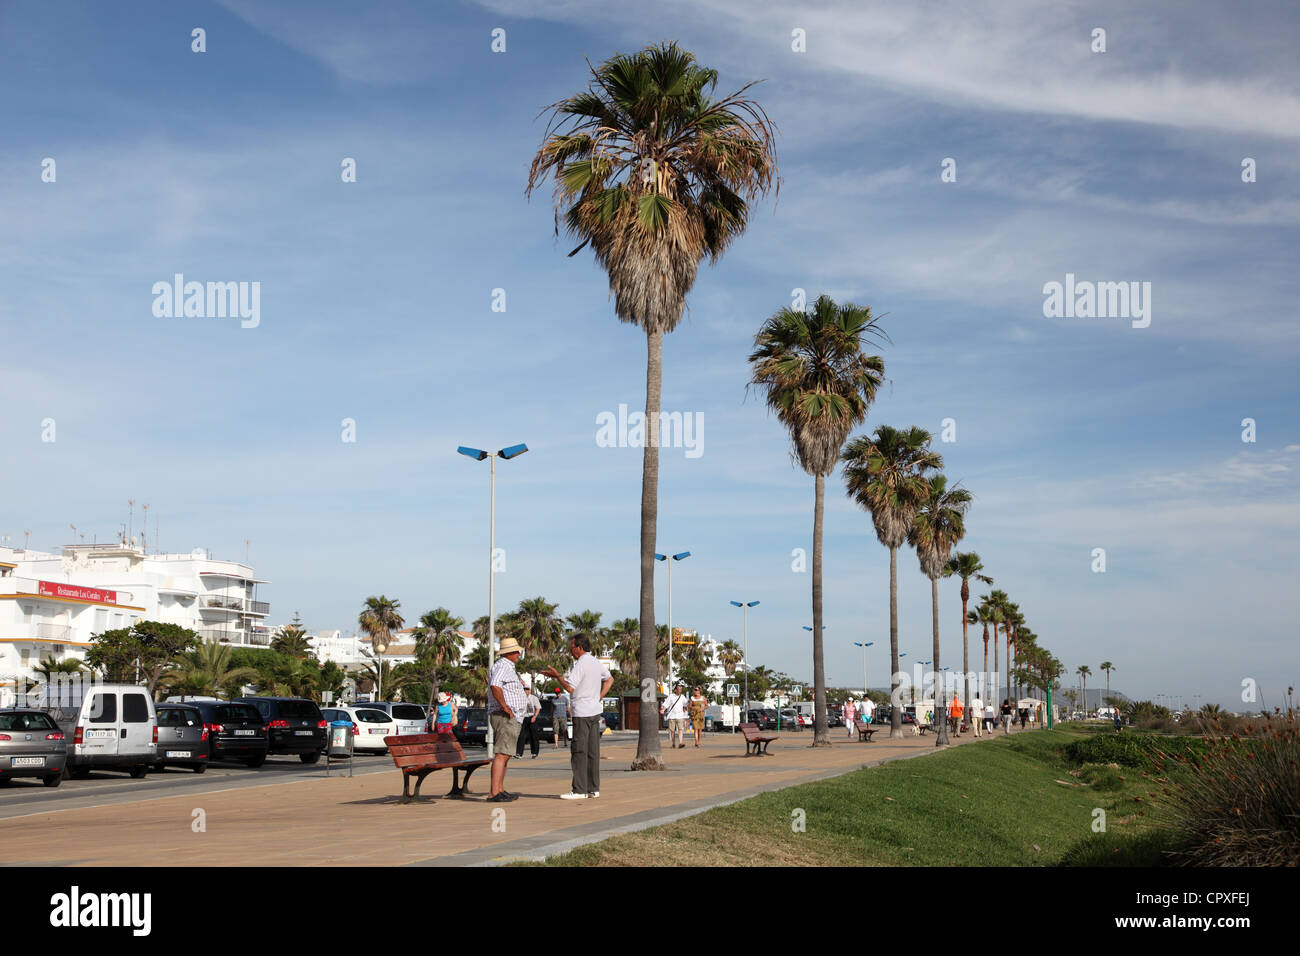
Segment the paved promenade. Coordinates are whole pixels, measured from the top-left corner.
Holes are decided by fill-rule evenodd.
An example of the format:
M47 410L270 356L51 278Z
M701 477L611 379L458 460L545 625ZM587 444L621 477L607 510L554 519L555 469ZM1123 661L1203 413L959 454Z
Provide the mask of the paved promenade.
M511 760L506 787L521 798L509 804L487 804L488 767L475 771L472 796L459 802L441 797L450 787L450 772L440 771L424 781L430 800L400 806L401 776L397 770L347 777L310 774L287 784L246 785L215 791L32 814L0 822L0 863L12 865L143 866L243 865L491 865L511 859L539 859L597 839L666 822L766 791L842 774L863 766L936 752L932 736L848 742L842 729L832 732L833 747L812 749L812 732L783 733L767 757L745 757L742 738L709 733L702 749L664 750L665 773L633 773L629 768L637 747L632 735L609 735L602 741L601 798L582 801L559 800L569 788L568 752L544 746L538 759ZM206 830L194 832L199 809ZM975 742L968 733L955 746Z

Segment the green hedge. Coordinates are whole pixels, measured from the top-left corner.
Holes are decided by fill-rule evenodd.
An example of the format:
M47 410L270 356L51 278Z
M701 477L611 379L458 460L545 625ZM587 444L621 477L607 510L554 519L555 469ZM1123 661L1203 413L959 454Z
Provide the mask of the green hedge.
M1163 763L1165 758L1172 754L1204 754L1209 750L1206 742L1196 738L1173 738L1125 732L1121 734L1101 735L1071 743L1064 748L1064 756L1071 763L1080 766L1086 763L1097 764L1117 763L1121 766L1142 770L1155 770L1157 762Z

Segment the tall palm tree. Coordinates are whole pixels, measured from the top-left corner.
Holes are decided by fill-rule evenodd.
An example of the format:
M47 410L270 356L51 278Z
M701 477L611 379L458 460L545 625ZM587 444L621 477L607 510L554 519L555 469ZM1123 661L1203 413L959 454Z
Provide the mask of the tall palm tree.
M982 625L983 655L983 674L980 695L987 705L990 701L990 695L988 678L989 670L989 626L992 621L992 609L987 603L987 596L983 596L973 613L975 618L970 622ZM996 655L996 641L994 642L994 650Z
M1109 682L1110 672L1116 669L1112 662L1108 661L1104 661L1099 665L1099 669L1106 673L1106 695L1108 699L1110 697Z
M930 491L925 503L913 521L912 545L916 548L921 571L931 580L933 628L933 668L936 675L941 674L937 581L943 574L953 548L965 535L964 517L972 499L970 492L955 485L949 489L946 476L939 474L928 479ZM945 694L942 687L936 705L939 716L939 732L936 739L936 747L949 744L945 707Z
M1012 648L1014 644L1014 631L1020 618L1019 605L1007 599L1002 604L1003 625L1006 641L1007 687L1007 698L1012 701L1013 707L1015 700L1012 696L1012 675L1015 665L1012 655Z
M747 225L750 203L778 186L774 127L760 106L745 95L749 87L713 100L718 72L698 65L693 55L668 42L630 54L617 54L594 68L587 89L552 105L544 140L529 169L528 194L553 176L557 233L562 214L566 231L581 242L571 255L590 243L597 261L606 271L618 318L642 329L647 336L646 421L641 505L640 582L641 675L643 683L654 671L654 588L663 336L677 328L702 258L716 262ZM656 702L642 698L637 756L632 769L662 769Z
M931 434L918 426L902 430L881 425L872 436L859 436L849 444L844 453L846 487L849 495L871 515L878 541L890 551L890 596L891 699L892 706L890 738L902 737L902 703L898 693L900 666L898 638L897 578L897 552L909 539L915 516L930 491L924 475L943 466L942 456L930 449Z
M812 589L813 665L815 721L813 746L830 746L826 712L823 646L822 551L825 476L834 470L851 429L863 421L883 381L884 365L881 356L868 356L861 351L865 339L885 337L868 307L851 304L838 305L827 295L820 296L807 313L786 307L767 320L759 332L750 359L753 385L765 390L767 403L790 432L793 457L815 480Z
M1001 689L998 685L997 676L999 672L999 659L1000 629L1005 619L1005 608L1009 600L1007 593L1000 589L994 589L989 594L981 598L982 602L987 605L992 632L994 654L993 677L991 691L994 696Z
M967 625L974 622L969 620L968 605L970 594L969 580L973 578L978 581L991 585L993 581L992 577L982 574L983 566L977 553L972 552L964 553L958 552L946 564L943 571L943 576L957 576L961 578L962 621L963 639L963 682L965 686L964 707L968 714L971 707L968 649Z
M401 629L405 619L399 614L400 602L388 599L383 595L367 597L365 606L358 619L359 626L363 633L370 637L373 645L376 638L380 638L383 643L389 643L393 632ZM378 690L382 692L382 677L387 675L382 668L375 671L375 677L381 679Z
M447 608L439 607L422 615L419 626L414 629L417 647L416 655L418 668L430 678L429 708L433 708L439 691L442 674L447 667L459 663L463 650L463 639L459 631L464 625L464 619L451 613Z
M207 696L222 693L230 695L245 683L256 682L263 673L252 667L230 667L233 649L230 645L213 642L202 642L192 650L183 652L173 659L171 669L159 679L161 684L174 692L179 692L184 696Z
M1081 665L1076 669L1076 673L1080 676L1082 683L1083 709L1086 716L1088 711L1087 702L1087 694L1086 683L1087 677L1092 673L1088 665Z

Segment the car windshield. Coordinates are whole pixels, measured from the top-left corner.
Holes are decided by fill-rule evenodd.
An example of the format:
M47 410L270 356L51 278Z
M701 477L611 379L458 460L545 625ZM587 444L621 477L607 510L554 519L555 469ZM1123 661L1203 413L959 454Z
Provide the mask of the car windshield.
M467 720L475 722L486 722L486 710L483 708L468 708L460 714L462 721Z
M413 720L424 721L426 716L424 710L420 706L412 704L396 704L391 707L392 718L409 721Z
M372 723L386 723L390 721L389 715L383 711L373 710L357 710L353 712L357 722Z
M50 731L59 729L57 725L47 714L35 712L14 713L0 714L0 731Z
M307 719L318 720L322 719L318 707L309 701L287 700L278 702L279 714L282 719Z

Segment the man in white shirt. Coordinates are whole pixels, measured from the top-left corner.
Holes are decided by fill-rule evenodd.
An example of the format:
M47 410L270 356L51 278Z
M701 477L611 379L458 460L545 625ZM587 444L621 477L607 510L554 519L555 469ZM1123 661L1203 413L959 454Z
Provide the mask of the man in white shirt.
M683 683L677 683L674 688L674 693L665 699L665 703L659 712L667 718L671 745L673 749L685 747L684 736L687 720L687 699L684 693L684 687Z
M969 712L968 720L973 730L975 738L982 736L982 728L984 712L984 706L983 702L980 698L976 697L972 699L971 708Z
M873 723L876 704L870 698L864 696L861 706L861 720L865 723L869 724Z
M571 762L573 773L571 793L560 795L562 799L583 799L599 797L599 760L601 701L613 683L611 674L590 651L590 639L586 634L576 633L570 639L570 650L575 660L567 674L563 675L550 666L544 672L558 681L570 695L571 720L573 727Z

